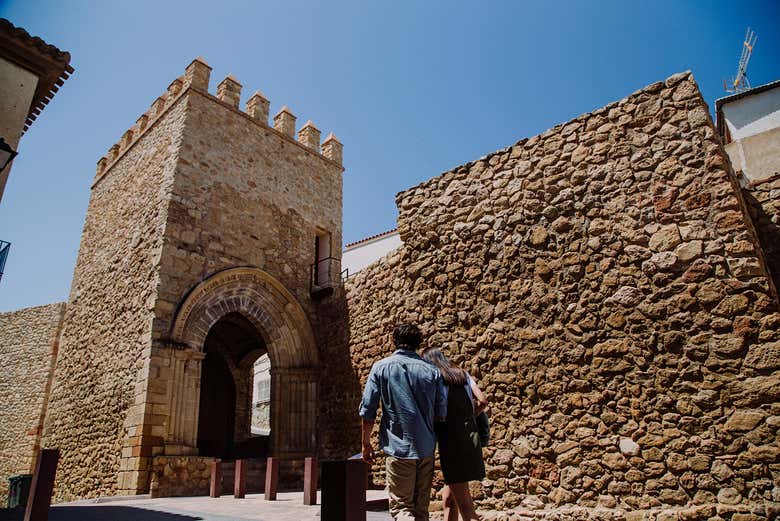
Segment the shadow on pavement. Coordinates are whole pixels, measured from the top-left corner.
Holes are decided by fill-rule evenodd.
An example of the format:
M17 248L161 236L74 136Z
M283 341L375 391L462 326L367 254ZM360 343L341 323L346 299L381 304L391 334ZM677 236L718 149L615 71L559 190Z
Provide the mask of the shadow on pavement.
M122 506L60 506L50 509L49 521L172 521L199 521L204 518L169 513L141 508ZM24 509L0 509L0 521L22 521L24 517Z

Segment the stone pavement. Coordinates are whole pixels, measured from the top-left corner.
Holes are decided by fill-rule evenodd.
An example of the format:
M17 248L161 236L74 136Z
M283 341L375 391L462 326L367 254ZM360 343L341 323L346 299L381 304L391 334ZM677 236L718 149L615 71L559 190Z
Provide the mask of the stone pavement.
M99 500L79 501L54 505L50 512L49 521L241 521L245 520L258 521L320 521L320 505L308 506L302 505L302 492L279 492L277 501L265 501L262 494L248 494L245 499L234 499L231 495L218 498L202 497L191 497L151 499L147 497L104 498ZM0 521L22 521L23 511L0 510ZM386 512L368 512L366 521L389 521L391 516ZM385 491L368 491L368 499L377 499L387 496Z

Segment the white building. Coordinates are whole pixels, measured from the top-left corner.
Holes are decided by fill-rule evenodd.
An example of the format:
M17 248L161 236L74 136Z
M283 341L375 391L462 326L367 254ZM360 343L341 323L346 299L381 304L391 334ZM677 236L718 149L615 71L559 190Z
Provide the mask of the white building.
M743 183L755 183L771 177L780 172L780 80L716 100L717 127L735 172L741 172L744 177Z
M255 435L269 436L270 432L270 412L271 390L270 360L267 353L259 357L254 365L253 391L253 405L251 431Z
M351 276L358 272L370 264L381 258L402 245L401 238L396 228L377 235L372 236L356 242L352 243L346 245L342 257L341 264L342 270L347 269L347 276Z

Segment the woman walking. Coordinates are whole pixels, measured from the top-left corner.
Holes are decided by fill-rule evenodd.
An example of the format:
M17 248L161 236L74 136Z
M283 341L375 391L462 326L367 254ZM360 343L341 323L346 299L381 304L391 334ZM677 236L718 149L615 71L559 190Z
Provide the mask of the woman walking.
M482 519L476 514L468 485L469 481L480 480L486 476L475 416L484 411L487 406L487 399L475 382L464 370L452 362L438 348L432 347L424 350L422 354L423 359L439 368L447 389L447 413L446 422L437 426L437 434L440 463L446 485L442 492L444 507L444 516L446 521L458 521L458 510L465 521Z

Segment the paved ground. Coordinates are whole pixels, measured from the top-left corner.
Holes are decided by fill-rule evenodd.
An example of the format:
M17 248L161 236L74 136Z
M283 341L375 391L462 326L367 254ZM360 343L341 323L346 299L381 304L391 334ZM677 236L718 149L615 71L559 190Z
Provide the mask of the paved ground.
M258 521L320 521L320 506L306 506L302 504L302 492L294 493L279 493L277 502L264 501L262 494L248 494L245 499L234 499L231 495L219 498L199 497L151 499L147 497L137 498L113 498L109 500L83 501L54 505L50 512L49 521L241 521L245 520ZM0 510L0 521L22 521L24 512L18 511ZM391 516L386 512L368 512L367 521L389 521ZM385 491L368 491L368 499L378 499L387 496Z

